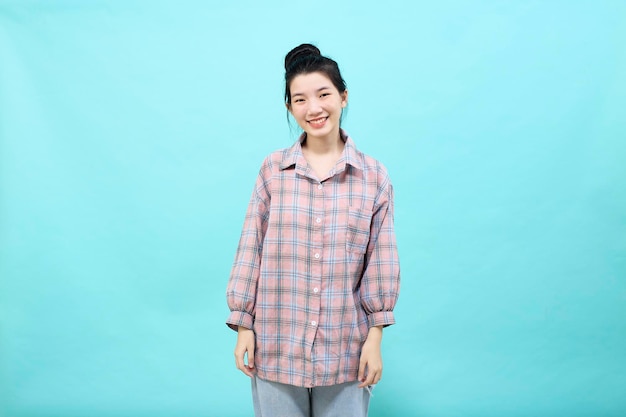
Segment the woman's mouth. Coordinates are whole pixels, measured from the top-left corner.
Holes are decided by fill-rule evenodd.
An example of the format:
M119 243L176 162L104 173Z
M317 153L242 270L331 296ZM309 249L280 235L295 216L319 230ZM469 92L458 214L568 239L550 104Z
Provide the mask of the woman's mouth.
M323 117L321 118L313 119L308 121L309 124L314 128L320 128L324 126L328 118L329 117Z

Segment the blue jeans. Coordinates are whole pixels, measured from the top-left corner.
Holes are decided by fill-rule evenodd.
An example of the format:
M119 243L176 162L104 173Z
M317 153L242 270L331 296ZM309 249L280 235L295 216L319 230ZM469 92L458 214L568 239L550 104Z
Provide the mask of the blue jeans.
M359 382L352 382L324 387L304 388L263 380L257 377L252 377L252 391L255 417L367 417L370 397L370 392L364 388L358 388Z

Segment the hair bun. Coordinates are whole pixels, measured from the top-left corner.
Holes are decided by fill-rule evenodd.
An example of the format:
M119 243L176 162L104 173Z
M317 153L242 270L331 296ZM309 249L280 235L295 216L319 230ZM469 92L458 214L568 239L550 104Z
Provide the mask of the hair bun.
M296 61L301 60L307 57L314 56L321 56L320 50L314 45L305 43L298 46L294 48L286 55L285 60L285 70L287 71Z

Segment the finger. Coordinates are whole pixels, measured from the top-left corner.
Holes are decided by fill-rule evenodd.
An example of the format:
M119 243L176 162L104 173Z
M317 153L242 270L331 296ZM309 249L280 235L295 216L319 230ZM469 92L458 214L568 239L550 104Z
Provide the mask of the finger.
M362 360L361 360L359 364L358 377L358 381L363 382L365 378L365 374L366 362Z
M371 373L368 368L367 372L366 374L364 370L363 372L359 377L359 381L360 383L358 387L360 388L367 387L365 386L369 385L368 380Z
M254 360L254 346L249 346L247 352L248 364L248 368L252 369L253 368L255 363Z
M250 377L254 376L253 375L253 373L251 369L244 363L243 358L241 361L241 365L237 367L247 376Z
M368 374L365 381L363 383L364 386L368 386L373 385L377 374L376 372L368 372Z
M374 374L372 378L372 382L368 385L374 385L378 383L381 377L381 375L380 371Z
M363 388L367 386L371 385L371 380L370 382L371 374L370 372L364 380L363 380L359 386L359 388Z
M235 362L237 369L241 369L240 370L245 366L244 363L244 355L243 353L238 351L239 350L235 350L234 354L235 358Z
M380 380L382 376L382 367L377 366L371 367L370 367L368 363L367 374L365 380L361 383L359 387L363 387L377 384Z
M253 373L251 369L250 370L247 366L243 366L245 367L240 370L245 374L245 375L249 377L253 377Z
M240 351L236 348L235 353L236 367L245 374L250 377L253 375L246 365L244 359L245 353L245 349L244 351Z
M238 369L240 366L239 358L239 354L237 349L234 350L234 354L235 364Z

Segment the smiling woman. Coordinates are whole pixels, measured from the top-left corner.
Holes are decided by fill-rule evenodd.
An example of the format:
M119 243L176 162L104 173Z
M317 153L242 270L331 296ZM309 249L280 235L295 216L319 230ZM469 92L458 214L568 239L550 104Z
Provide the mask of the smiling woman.
M399 292L399 268L393 219L393 188L384 165L357 150L353 141L341 127L341 114L348 101L348 92L336 62L322 55L314 45L304 44L289 52L285 60L286 106L304 132L293 146L270 154L263 163L249 205L227 291L228 304L231 312L226 324L238 332L235 354L236 367L252 379L253 400L256 415L281 415L314 417L339 416L367 417L372 386L380 381L382 374L382 328L395 323L393 312Z
M291 83L293 88L291 104L287 104L288 109L306 134L306 138L303 142L302 150L308 163L319 177L323 177L335 164L343 148L343 141L339 139L340 121L343 108L347 105L347 89L340 93L323 73L315 72L296 76Z
M263 158L276 148L296 146L267 160L254 193L253 221L261 226L246 233L241 251L255 261L235 269L232 297L240 321L256 331L252 361L262 384L278 371L292 388L306 379L320 389L325 372L358 377L357 362L369 332L368 316L379 324L375 275L390 282L373 255L392 251L372 248L388 187L382 185L373 211L359 174L374 188L378 177L354 146L384 162L393 181L395 228L402 270L401 297L392 313L399 325L383 330L383 377L369 403L369 417L626 416L626 116L626 1L511 1L473 0L364 2L328 0L314 3L293 1L0 0L0 417L141 417L254 416L249 379L232 367L236 333L226 326L225 290L250 193ZM335 166L314 170L312 130L296 143L291 130L302 132L284 103L297 105L285 90L298 75L323 74L339 93L344 91L333 65L311 47L296 48L300 63L290 55L289 83L285 83L285 53L301 43L292 39L309 39L337 60L350 91L335 145L342 150ZM343 282L361 276L359 291L342 289Z

